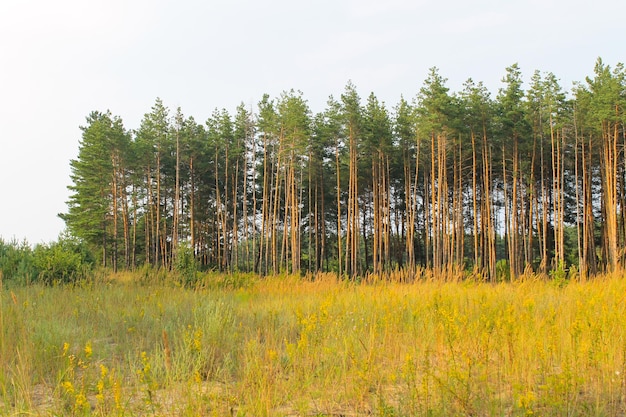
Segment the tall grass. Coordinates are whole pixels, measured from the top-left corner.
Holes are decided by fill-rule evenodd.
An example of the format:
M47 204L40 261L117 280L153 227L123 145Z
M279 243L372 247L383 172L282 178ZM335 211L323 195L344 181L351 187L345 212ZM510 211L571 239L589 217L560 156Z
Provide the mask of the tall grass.
M616 276L564 285L537 279L497 284L425 281L408 284L370 280L365 285L340 281L332 274L307 281L290 276L256 280L249 276L209 276L195 289L184 288L163 280L153 281L118 275L109 280L76 286L2 288L0 299L0 414L71 415L243 415L258 416L363 415L395 416L502 415L624 415L626 387L626 280Z

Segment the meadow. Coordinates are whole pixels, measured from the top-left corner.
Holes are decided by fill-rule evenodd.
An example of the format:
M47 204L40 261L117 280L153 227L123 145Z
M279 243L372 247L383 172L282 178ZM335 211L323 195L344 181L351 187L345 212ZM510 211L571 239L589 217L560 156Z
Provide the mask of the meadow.
M619 274L586 281L557 281L528 276L515 282L490 284L468 281L448 282L426 279L411 284L383 281L356 283L337 280L334 275L320 275L314 280L288 276L260 279L247 275L207 275L199 288L184 288L170 280L120 273L69 286L4 286L0 292L0 415L69 416L454 416L614 416L626 413L626 279Z

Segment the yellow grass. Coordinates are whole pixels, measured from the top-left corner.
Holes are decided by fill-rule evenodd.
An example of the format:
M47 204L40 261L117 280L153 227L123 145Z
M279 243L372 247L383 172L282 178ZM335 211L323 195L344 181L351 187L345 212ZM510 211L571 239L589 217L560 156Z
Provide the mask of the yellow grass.
M203 288L185 290L166 281L150 282L122 274L106 281L75 287L38 287L2 289L0 304L0 415L25 415L300 416L405 416L494 415L617 416L626 413L626 279L616 276L562 285L532 277L513 283L439 282L428 278L414 283L386 282L372 278L362 285L338 280L334 274L307 280L287 276L258 280L251 277L207 276Z

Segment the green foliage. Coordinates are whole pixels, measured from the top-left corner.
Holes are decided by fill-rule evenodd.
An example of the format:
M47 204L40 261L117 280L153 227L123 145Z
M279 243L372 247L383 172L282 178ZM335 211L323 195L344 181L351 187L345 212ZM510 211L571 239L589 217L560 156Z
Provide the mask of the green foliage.
M192 247L187 243L183 241L177 248L174 260L173 269L182 285L186 287L193 286L198 282L198 264Z
M33 251L33 264L37 272L37 280L47 285L73 283L88 278L90 274L93 264L93 259L90 253L84 244L77 240L69 237L61 237L57 242L53 242L49 244L40 244L36 246Z
M562 287L567 285L568 279L568 269L566 263L562 260L555 268L551 270L549 274L552 280L552 283L558 287Z
M20 242L13 240L7 243L0 237L0 272L5 280L20 284L31 282L36 274L33 263L33 254L32 249L26 241Z
M494 100L482 82L467 81L462 92L452 92L438 69L433 67L411 103L402 98L392 111L372 93L363 104L355 85L349 81L338 101L331 97L323 111L313 114L301 91L287 90L274 99L264 94L255 111L240 104L234 115L217 108L203 124L185 117L180 109L171 113L159 98L136 131L126 131L120 119L109 112L92 112L87 119L76 160L70 161L72 171L68 212L62 215L71 233L88 243L104 267L133 270L149 263L148 276L174 270L185 286L199 279L184 252L178 260L177 243L188 240L201 269L233 273L237 271L272 274L289 269L306 273L330 272L368 275L373 272L387 276L395 269L422 267L474 267L493 279L512 279L531 269L544 274L562 259L588 276L605 270L626 242L623 234L612 233L611 249L601 235L608 235L606 217L621 210L615 196L624 195L626 163L621 156L626 120L626 74L621 63L612 68L598 60L592 77L578 85L570 99L553 73L534 72L525 91L523 74L517 63L506 68L502 86ZM14 262L20 255L4 253L5 276L29 280L28 263ZM624 216L613 216L612 230L624 229ZM509 263L496 271L496 258Z
M504 259L502 259L497 261L496 266L496 276L498 281L510 281L511 277L511 275L510 266L508 261Z
M26 241L20 242L15 241L7 242L0 238L0 272L5 281L13 285L23 285L40 282L48 285L64 283L74 283L90 276L92 272L94 263L94 257L85 243L68 235L61 235L57 241L45 244L39 244L32 248Z
M432 67L429 72L429 75L420 91L418 95L418 102L416 110L418 115L420 132L423 137L429 137L434 134L444 133L448 134L455 127L456 121L455 106L452 98L449 94L449 89L446 85L447 79L441 76L437 67Z

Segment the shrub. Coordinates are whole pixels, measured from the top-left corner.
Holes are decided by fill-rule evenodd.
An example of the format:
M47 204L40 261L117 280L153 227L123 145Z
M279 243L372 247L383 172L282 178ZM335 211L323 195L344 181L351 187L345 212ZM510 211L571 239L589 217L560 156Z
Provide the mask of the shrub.
M13 240L7 243L0 237L0 270L4 279L10 281L22 284L30 282L36 275L36 271L33 264L33 253L31 248L26 241L20 242Z
M187 243L181 242L177 249L173 265L173 269L177 276L180 282L184 286L192 286L196 284L198 280L198 264L195 258L193 248Z
M34 266L37 271L37 279L47 285L59 283L73 283L88 277L93 265L93 260L90 253L84 245L78 240L65 236L61 236L58 241L47 244L40 244L35 247L33 251L33 260Z

